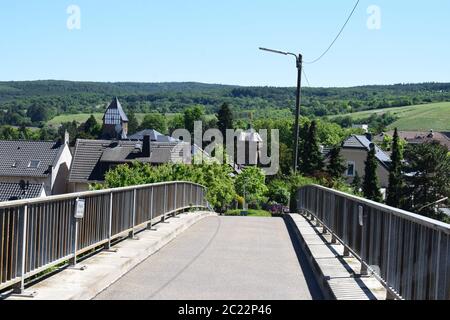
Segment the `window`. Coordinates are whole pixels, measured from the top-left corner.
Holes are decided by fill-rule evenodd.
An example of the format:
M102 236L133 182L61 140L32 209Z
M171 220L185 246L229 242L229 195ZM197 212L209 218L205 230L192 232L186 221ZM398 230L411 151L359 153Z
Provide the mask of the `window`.
M28 168L30 168L35 169L39 167L40 161L36 160L31 160L28 166Z
M353 161L348 161L347 164L347 169L346 174L348 177L352 177L355 176L355 162Z

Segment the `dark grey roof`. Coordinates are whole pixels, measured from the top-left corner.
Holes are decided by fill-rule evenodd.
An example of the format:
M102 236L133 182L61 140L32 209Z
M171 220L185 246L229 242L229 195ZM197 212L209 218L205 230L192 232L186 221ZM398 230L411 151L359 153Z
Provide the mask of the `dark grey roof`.
M0 140L0 176L12 176L35 177L46 177L50 172L49 167L54 165L60 153L65 145L58 142L48 141L37 141L15 140ZM29 168L30 161L35 160L40 162L37 168Z
M107 124L115 124L120 123L119 119L120 120L124 122L128 122L129 121L117 97L115 97L110 104L105 112L104 116L103 117L103 121Z
M370 144L372 144L373 143L369 140L368 140L366 136L362 135L352 135L346 140L345 140L343 144L343 148L357 148L361 149L370 150ZM376 158L384 164L387 164L391 162L389 155L388 155L382 150L377 146L375 144Z
M151 141L162 142L174 142L181 141L172 137L164 135L157 131L153 129L146 129L141 131L140 131L132 135L129 135L128 138L130 140L143 140L145 135L146 136L150 136Z
M144 129L146 130L142 130L134 134L128 136L128 139L133 140L143 140L144 136L150 136L150 139L153 141L158 141L158 137L164 135L159 132L153 129Z
M164 143L158 142L152 142L150 157L144 157L142 154L142 142L126 140L117 141L103 140L90 140L78 139L76 145L69 177L69 182L100 182L104 181L104 175L109 170L111 165L123 163L128 163L135 161L158 164L170 162L174 147L179 143L175 142ZM177 153L175 156L178 157Z
M27 199L39 197L42 195L43 189L43 184L32 184L26 185L26 190L22 190L20 183L10 183L0 182L0 202L21 199Z

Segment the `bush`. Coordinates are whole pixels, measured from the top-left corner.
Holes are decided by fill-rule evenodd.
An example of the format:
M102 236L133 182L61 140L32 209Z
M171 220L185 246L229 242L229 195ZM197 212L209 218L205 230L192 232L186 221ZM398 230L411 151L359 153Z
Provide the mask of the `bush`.
M106 173L104 188L115 188L120 187L170 181L188 181L201 184L208 188L206 197L209 203L219 212L224 212L226 208L234 200L236 195L233 178L230 175L231 171L231 167L214 163L196 165L180 164L166 164L159 166L154 166L137 162L130 165L126 164L120 165Z
M274 180L269 184L268 189L268 195L269 201L272 201L279 204L286 205L288 204L290 199L291 193L289 189L289 187L284 181L280 180Z

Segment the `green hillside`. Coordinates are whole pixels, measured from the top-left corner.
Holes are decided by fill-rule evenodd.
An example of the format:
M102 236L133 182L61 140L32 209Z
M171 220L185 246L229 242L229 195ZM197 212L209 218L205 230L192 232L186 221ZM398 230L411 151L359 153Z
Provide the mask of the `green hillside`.
M380 115L388 112L400 118L388 127L391 128L397 127L400 130L424 130L424 131L432 129L438 131L450 131L450 102L443 102L441 103L434 103L421 105L417 105L393 108L378 109L340 115L338 116L349 116L354 120L364 119L373 114L377 114Z

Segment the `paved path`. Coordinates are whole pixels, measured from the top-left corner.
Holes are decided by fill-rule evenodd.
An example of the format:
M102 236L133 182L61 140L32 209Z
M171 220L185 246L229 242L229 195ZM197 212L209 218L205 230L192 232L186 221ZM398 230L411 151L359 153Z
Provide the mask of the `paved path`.
M307 262L294 246L283 219L277 218L228 217L208 217L197 223L159 251L137 266L100 294L95 299L245 299L291 299L295 300L321 298L317 284L313 281L313 277Z

